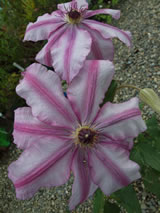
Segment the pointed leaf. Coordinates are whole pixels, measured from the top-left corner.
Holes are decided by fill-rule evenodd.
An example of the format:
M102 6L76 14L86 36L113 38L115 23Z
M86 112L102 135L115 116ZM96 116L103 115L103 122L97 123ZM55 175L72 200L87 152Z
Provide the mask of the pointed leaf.
M139 148L141 152L146 163L154 169L160 172L160 150L157 149L152 146L152 144L147 143L143 142L139 144Z
M109 88L108 89L106 93L102 104L101 103L101 107L107 102L112 102L114 98L117 86L117 82L114 80L112 80L112 81Z
M103 193L99 188L95 193L93 204L93 213L102 213L103 211L105 199L104 201L104 194Z
M144 177L143 178L143 182L145 186L145 189L150 192L154 193L157 197L159 200L160 198L160 189L159 191L160 183L160 173L156 171L155 170L150 168L151 169L148 169Z
M128 213L141 213L141 210L139 202L135 191L132 185L130 185L118 191L113 194L113 198L115 198L119 204L125 208L127 212Z

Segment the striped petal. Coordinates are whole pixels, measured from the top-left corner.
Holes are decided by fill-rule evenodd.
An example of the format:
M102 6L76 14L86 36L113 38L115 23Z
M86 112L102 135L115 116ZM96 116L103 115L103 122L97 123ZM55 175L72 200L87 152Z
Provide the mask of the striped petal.
M130 47L131 45L131 36L130 32L121 30L115 27L111 26L110 25L99 22L92 20L86 19L82 21L82 23L92 30L95 30L99 32L104 39L108 39L117 37L118 38L128 46Z
M114 57L114 48L113 43L111 39L104 39L99 32L95 30L91 30L84 25L84 26L81 24L82 27L90 33L92 40L91 50L88 56L87 55L87 60L94 60L92 59L99 60L108 60L113 61Z
M17 144L18 147L22 149L26 149L27 148L35 143L39 143L37 142L47 140L48 137L65 137L65 138L71 134L71 130L73 129L69 129L68 126L49 126L46 124L40 121L35 117L33 117L32 113L31 108L27 107L22 107L24 108L18 108L15 112L14 131L13 130L14 143Z
M90 170L92 179L93 180L95 184L97 184L106 195L110 195L111 194L117 190L131 183L131 182L140 178L139 167L136 163L130 160L129 157L128 151L119 147L114 146L105 144L101 145L99 144L94 151L90 152L89 157Z
M29 23L26 30L25 34L24 41L29 40L33 41L44 40L48 39L49 35L54 32L63 25L65 24L63 17L59 16L57 12L53 12L50 16L50 14L45 14L42 16L38 17L37 21L33 23Z
M64 184L69 178L70 174L72 159L73 154L71 148L71 144L67 141L56 138L54 139L53 138L42 141L31 146L23 152L18 160L12 163L9 167L9 177L14 184L16 191L16 197L19 199L28 199L32 197L41 187L45 187L58 186Z
M100 110L94 122L94 124L99 131L102 131L100 132L113 140L118 140L120 141L129 138L133 138L138 136L138 134L146 130L146 126L144 121L142 120L141 113L139 109L139 105L138 104L139 102L137 98L132 98L132 99L126 102L118 104L113 104L109 102L104 105Z
M56 72L65 80L69 83L71 82L73 78L77 75L79 71L82 67L86 58L90 51L91 45L91 39L90 34L86 31L80 29L75 25L69 25L67 30L60 38L56 43L55 47L54 48L51 53L51 54L53 58L53 68L54 66Z
M65 31L67 27L67 25L64 25L55 32L50 36L47 43L37 55L36 58L36 60L40 63L48 66L51 67L53 62L53 57L52 59L51 53L52 49L56 48L56 43L61 36L62 36Z
M47 70L44 66L35 63L28 67L26 72L25 73L24 78L17 87L16 90L18 95L24 98L29 106L31 106L33 116L35 116L40 120L48 124L52 125L67 126L71 128L74 127L77 123L76 117L69 103L62 90L61 83L59 77L52 71L47 71Z
M71 83L68 88L67 93L68 98L71 104L73 109L77 116L80 122L84 124L87 123L91 123L95 117L99 109L99 105L103 100L105 93L108 88L113 76L114 72L114 68L113 64L109 61L90 60L92 61L86 61L84 67Z
M95 192L97 188L97 184L96 186L92 181L90 177L90 172L85 160L86 158L85 154L82 150L78 150L75 155L72 165L72 170L74 174L74 181L72 189L72 195L70 199L69 206L70 210L72 210L79 204L83 202Z
M113 18L118 19L120 18L120 11L119 10L109 9L100 9L96 10L87 10L84 15L83 17L86 18L92 17L92 16L100 14L104 14L111 15Z

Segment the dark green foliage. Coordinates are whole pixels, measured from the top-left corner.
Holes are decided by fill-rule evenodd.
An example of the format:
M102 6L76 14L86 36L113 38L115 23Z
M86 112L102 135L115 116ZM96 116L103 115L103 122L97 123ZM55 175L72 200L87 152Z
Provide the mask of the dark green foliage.
M5 148L9 146L10 144L9 140L8 139L8 134L4 129L0 128L0 149L4 147Z
M136 193L132 185L130 185L114 193L112 196L117 202L127 210L127 213L141 213L141 210L140 205L138 199L136 195Z
M95 193L94 200L93 213L101 213L103 211L105 199L103 192L99 189L97 189L97 191Z
M103 100L103 104L102 102L101 107L107 102L113 102L117 87L117 82L114 80L113 79L107 91Z
M109 201L105 201L104 209L104 213L119 213L120 212L120 208L114 203L110 203Z
M160 198L160 172L158 172L151 168L148 168L147 170L146 168L145 175L143 176L143 180L146 190L151 192L155 194L159 200Z

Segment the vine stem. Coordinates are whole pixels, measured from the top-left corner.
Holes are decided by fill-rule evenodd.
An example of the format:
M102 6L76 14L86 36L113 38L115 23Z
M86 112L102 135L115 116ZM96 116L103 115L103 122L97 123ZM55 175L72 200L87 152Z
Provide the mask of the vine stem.
M25 69L15 62L14 61L13 66L14 66L23 72Z
M128 84L124 84L120 86L116 89L116 92L121 89L124 88L132 88L137 90L140 91L141 89L133 85Z

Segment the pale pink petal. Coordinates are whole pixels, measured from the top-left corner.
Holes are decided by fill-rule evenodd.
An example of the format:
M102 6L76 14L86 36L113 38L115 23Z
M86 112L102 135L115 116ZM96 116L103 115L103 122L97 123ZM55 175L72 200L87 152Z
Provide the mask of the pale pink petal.
M69 12L69 10L70 12L72 8L73 9L80 11L83 9L84 11L84 9L88 9L88 4L86 0L73 0L73 1L65 3L59 4L58 5L58 9L65 13Z
M114 72L114 67L112 63L113 62L107 61L92 60L90 61L86 61L84 66L82 69L69 86L67 90L67 95L70 102L74 111L76 114L79 120L82 124L89 123L91 123L95 117L99 109L99 104L102 103L105 93L109 86L113 76Z
M108 60L113 61L114 57L114 48L113 43L111 39L104 39L101 35L97 30L94 30L94 31L82 24L81 23L80 27L85 30L89 32L92 39L91 51L90 52L88 56L87 55L87 60L91 60L95 59L96 60Z
M25 71L24 79L19 82L21 83L17 86L16 90L19 96L23 97L26 101L29 106L31 106L33 116L35 116L40 120L48 124L52 125L67 126L71 128L76 126L77 122L76 117L73 111L67 98L65 98L64 94L62 89L60 80L57 74L52 71L47 71L47 70L44 66L35 63L28 67L26 73Z
M51 15L49 14L44 14L43 16L39 16L36 22L33 23L29 23L27 27L24 39L24 41L27 40L36 41L40 40L44 40L48 39L49 36L51 32L54 32L63 25L65 24L65 23L62 17L57 15L57 13L52 13Z
M99 9L97 10L90 10L86 11L85 15L82 17L87 18L88 18L95 15L102 14L107 14L112 16L113 18L118 19L120 18L120 11L119 10L109 9Z
M67 25L62 26L60 29L55 30L57 31L53 33L49 38L47 43L38 54L37 53L36 59L39 63L44 64L50 67L51 67L53 62L53 57L52 59L51 53L52 49L57 48L55 47L57 40L58 42L58 40L63 34L67 28Z
M16 197L19 199L28 199L32 197L41 187L45 187L58 186L64 184L68 179L70 175L71 166L73 153L71 147L70 141L66 141L56 138L49 138L45 141L42 141L31 146L23 152L18 160L12 163L9 167L9 173L8 175L14 184L16 191Z
M139 102L137 98L132 98L132 99L126 102L118 104L113 104L109 102L107 103L102 107L97 115L97 117L94 122L94 124L99 131L101 131L101 133L114 140L121 140L119 141L129 138L133 138L138 136L138 134L146 130L146 126L144 121L142 120L141 113L139 109Z
M108 144L106 145L111 145L125 149L126 151L130 151L132 148L134 144L133 141L133 139L131 138L126 139L122 140L114 140L106 136L105 138L101 133L101 138L99 143L103 144L104 143Z
M99 32L104 39L108 39L117 37L118 38L128 46L130 47L131 45L131 36L130 32L121 30L117 28L110 25L95 21L93 20L85 19L81 22L85 25L92 30L94 30L99 31Z
M96 149L91 152L90 151L89 158L90 169L92 180L93 180L95 184L97 184L106 195L110 195L111 194L117 190L131 183L131 182L140 178L139 168L138 164L137 164L129 159L129 152L122 148L111 144L110 145L106 144L100 145L101 144L97 145Z
M90 177L90 172L87 164L88 156L85 155L84 150L78 150L75 154L72 165L72 170L74 174L74 181L72 189L72 195L70 199L69 206L70 210L72 210L79 204L83 202L94 193L97 188L97 184L96 186L92 181ZM87 160L86 158L87 156Z
M53 58L53 68L54 66L56 72L65 80L69 83L71 82L73 78L77 75L79 71L82 67L86 58L90 51L91 45L91 39L90 34L86 31L80 29L75 25L69 25L67 30L60 38L56 43L53 50L52 50L51 54Z
M43 141L48 139L47 138L52 136L55 137L64 137L66 138L70 136L71 134L72 129L68 129L70 128L67 126L49 126L46 124L40 121L35 117L33 117L32 113L31 108L27 107L22 107L24 108L18 108L15 112L14 131L13 130L14 143L17 144L18 147L22 149L26 149L27 148L33 144L43 140Z

